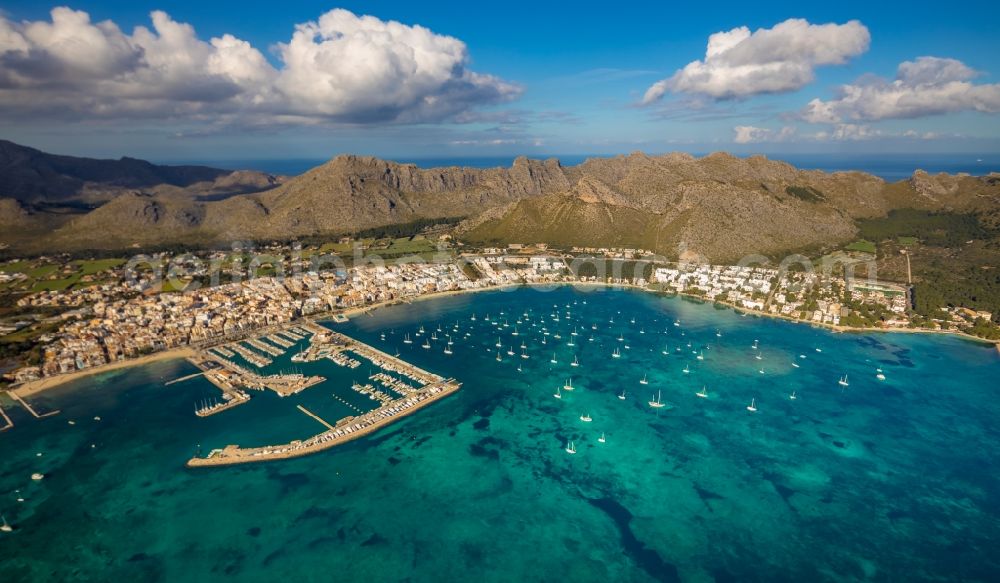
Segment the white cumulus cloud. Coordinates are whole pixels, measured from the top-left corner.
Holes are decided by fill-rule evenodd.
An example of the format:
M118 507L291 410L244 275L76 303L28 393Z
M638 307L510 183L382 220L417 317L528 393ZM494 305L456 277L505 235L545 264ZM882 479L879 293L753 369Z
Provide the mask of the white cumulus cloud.
M899 64L896 78L891 81L870 76L858 82L840 87L837 96L830 100L813 99L801 112L801 117L808 122L833 124L851 121L872 121L901 118L916 118L962 111L975 111L987 113L1000 113L1000 84L975 84L971 82L978 74L959 60L926 56Z
M738 144L756 143L765 142L780 142L787 141L794 137L796 132L795 128L790 126L785 126L778 130L753 126L735 126L733 141Z
M867 51L870 43L870 35L867 27L855 20L842 24L812 24L803 19L789 19L769 29L758 29L752 33L748 27L741 27L709 36L705 59L690 63L670 77L657 82L647 89L642 102L648 104L660 99L667 93L685 93L702 95L717 99L742 98L758 94L786 92L796 90L813 81L815 68L819 66L845 64L849 59Z
M68 117L181 116L227 116L250 114L275 120L329 120L350 123L416 122L442 120L480 106L508 100L520 95L520 87L492 76L470 71L468 49L462 41L424 28L336 9L323 14L317 21L298 24L289 42L277 44L278 66L273 66L257 48L229 33L203 41L191 25L178 22L162 11L151 12L152 28L138 26L128 35L111 21L92 22L88 13L63 7L52 9L49 21L12 22L0 12L0 117L50 113Z

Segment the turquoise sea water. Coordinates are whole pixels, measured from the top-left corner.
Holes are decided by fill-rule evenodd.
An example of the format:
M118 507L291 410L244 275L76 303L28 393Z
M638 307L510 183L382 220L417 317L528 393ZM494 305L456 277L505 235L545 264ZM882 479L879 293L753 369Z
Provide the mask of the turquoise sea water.
M38 421L15 409L16 429L0 435L0 510L19 530L0 537L0 581L209 581L229 578L244 581L469 581L997 580L1000 576L999 404L1000 357L994 349L950 337L840 334L638 292L562 287L548 292L531 289L454 296L383 309L335 328L465 384L460 392L362 440L312 456L266 464L191 470L182 465L192 454L229 443L257 445L307 437L323 428L294 407L300 403L331 422L350 412L332 393L361 408L371 405L348 388L369 374L368 364L352 371L324 362L300 366L330 380L289 399L256 393L251 403L206 419L193 416L194 402L218 393L202 378L165 387L162 381L193 372L182 360L88 378L38 398L39 407L63 412ZM429 333L443 327L431 349L401 343L422 324ZM669 406L656 410L647 405L656 390ZM455 339L453 356L442 354L447 332ZM571 375L576 390L552 397ZM846 373L851 386L842 389L836 381ZM40 483L29 480L33 471L47 474ZM271 369L292 367L283 359ZM520 358L522 340L530 359ZM578 453L564 451L571 439ZM694 395L706 386L708 399ZM757 412L745 409L756 398Z

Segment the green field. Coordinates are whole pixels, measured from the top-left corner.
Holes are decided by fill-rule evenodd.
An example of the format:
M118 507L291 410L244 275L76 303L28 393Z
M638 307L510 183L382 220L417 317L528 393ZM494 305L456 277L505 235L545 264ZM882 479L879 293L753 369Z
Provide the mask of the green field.
M110 259L88 260L77 260L72 262L72 265L79 267L81 276L91 275L123 265L126 259L115 258Z
M877 249L875 243L864 239L855 241L845 247L846 250L851 251L855 251L873 254L875 254Z

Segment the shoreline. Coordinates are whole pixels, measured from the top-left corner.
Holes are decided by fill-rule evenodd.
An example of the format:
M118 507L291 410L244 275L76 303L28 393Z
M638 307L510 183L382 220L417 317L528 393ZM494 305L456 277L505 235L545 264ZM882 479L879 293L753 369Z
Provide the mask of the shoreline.
M412 298L388 300L365 306L352 307L338 312L327 312L302 318L288 323L292 325L301 320L317 322L333 320L334 316L339 315L349 318L368 314L382 308L428 300L489 291L502 291L519 288L574 286L579 287L597 287L634 290L666 297L687 298L697 300L706 305L720 305L740 313L822 328L833 333L890 333L923 334L953 336L987 346L992 345L1000 355L1000 342L977 337L958 330L932 330L916 328L863 328L835 325L798 319L786 315L757 311L719 300L709 300L699 295L686 293L669 293L629 283L561 281L535 283L527 282L435 292ZM160 361L192 357L197 351L189 345L100 366L43 378L12 387L7 391L22 398L26 398L74 380L101 373Z
M187 358L195 355L195 350L190 347L180 347L154 353L137 358L118 361L67 373L43 378L18 385L8 391L13 395L22 398L29 398L42 392L59 386L72 381L94 375L160 361Z

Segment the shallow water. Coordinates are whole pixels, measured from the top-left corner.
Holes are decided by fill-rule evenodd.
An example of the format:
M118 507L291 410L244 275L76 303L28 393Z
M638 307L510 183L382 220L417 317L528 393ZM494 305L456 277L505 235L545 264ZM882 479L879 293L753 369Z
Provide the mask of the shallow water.
M334 328L464 384L461 391L367 438L308 457L257 465L191 470L182 465L191 455L230 443L252 446L303 438L323 428L295 408L299 403L331 422L352 412L331 394L366 409L372 403L349 390L351 382L369 376L369 364L350 371L326 361L296 367L329 380L291 398L255 393L251 403L206 419L193 416L194 404L219 393L202 378L165 387L162 382L194 371L183 361L159 363L81 380L38 399L39 408L63 410L58 416L37 421L14 409L16 429L0 435L0 510L19 530L0 537L0 573L4 581L106 580L132 578L143 581L276 580L482 580L666 581L801 580L998 580L1000 561L991 550L1000 539L999 408L995 395L1000 359L994 349L945 336L840 334L641 292L562 288L544 292L532 289L453 296L383 309ZM420 344L440 324L439 339L426 351ZM656 410L647 405L657 390L668 407ZM446 332L454 335L454 355L443 355ZM289 370L292 350L269 369ZM571 375L576 390L552 397ZM404 344L422 324L427 334ZM47 474L40 483L29 480L33 471ZM571 439L579 453L565 453ZM520 358L522 340L530 359ZM836 383L846 373L850 387ZM745 409L756 398L757 413Z

